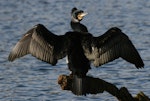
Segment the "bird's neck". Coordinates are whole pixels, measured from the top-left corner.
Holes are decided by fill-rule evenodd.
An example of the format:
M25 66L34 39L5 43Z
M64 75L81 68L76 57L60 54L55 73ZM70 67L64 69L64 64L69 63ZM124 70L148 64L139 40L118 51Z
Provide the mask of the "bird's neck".
M75 19L72 15L71 22L75 23L79 23L81 22L77 19Z
M74 22L72 20L70 24L73 31L77 31L80 32L80 22Z

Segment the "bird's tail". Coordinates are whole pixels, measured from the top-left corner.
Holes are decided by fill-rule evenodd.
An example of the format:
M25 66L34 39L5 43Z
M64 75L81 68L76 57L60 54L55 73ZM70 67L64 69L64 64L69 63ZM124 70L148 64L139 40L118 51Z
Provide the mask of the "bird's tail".
M73 75L72 84L72 92L77 95L86 95L86 80L85 79L87 78L81 77L76 76L78 75Z

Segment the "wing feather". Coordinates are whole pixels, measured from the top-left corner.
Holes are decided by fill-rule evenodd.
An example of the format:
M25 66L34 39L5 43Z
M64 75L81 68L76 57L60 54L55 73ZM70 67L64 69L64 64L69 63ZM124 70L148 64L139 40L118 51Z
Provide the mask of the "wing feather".
M12 50L9 55L8 59L9 61L13 61L17 58L19 58L27 54L29 54L29 48L32 37L31 38L33 31L32 29L28 31L19 41Z
M89 60L94 61L94 66L99 66L112 61L120 57L133 64L138 68L142 68L144 65L144 64L139 54L134 46L128 37L128 36L123 33L120 29L116 28L111 28L111 29L106 32L106 33L101 36L97 37L93 37L93 42L91 43L92 51L93 52L88 51L88 49L87 48L83 48L86 56Z
M63 43L66 43L65 36L66 35L61 35L59 36L54 34L46 29L43 25L39 24L38 24L27 32L15 46L10 53L8 59L9 61L13 61L17 58L19 58L25 55L30 54L31 54L37 58L41 60L49 63L53 65L55 65L57 62L57 60L62 58L66 56L66 52L65 47L67 46Z

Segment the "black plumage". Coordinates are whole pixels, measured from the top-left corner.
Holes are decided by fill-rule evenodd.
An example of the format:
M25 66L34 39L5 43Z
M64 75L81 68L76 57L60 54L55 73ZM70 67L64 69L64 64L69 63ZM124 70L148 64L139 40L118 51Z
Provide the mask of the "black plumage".
M144 67L144 64L139 54L127 35L126 35L118 28L112 28L110 29L101 36L95 37L90 34L91 33L84 34L80 32L67 32L66 34L62 35L56 35L51 32L45 27L41 24L38 24L28 31L19 41L15 46L10 53L8 57L9 61L13 61L17 58L19 58L27 54L31 54L37 58L50 64L55 65L59 59L64 58L62 57L68 56L69 62L69 68L73 73L74 74L81 76L85 76L88 71L90 68L90 61L93 61L95 67L96 66L100 66L104 64L112 61L120 57L136 66L136 68L140 68Z
M67 55L68 59L68 66L71 71L72 71L72 74L75 74L79 76L80 77L85 77L87 72L88 72L88 69L90 69L90 62L86 57L84 54L84 49L83 51L82 45L85 45L83 44L85 43L82 44L82 40L86 40L85 39L81 37L88 37L88 34L87 36L85 35L81 36L83 35L79 35L82 33L74 33L70 32L72 33L71 35L69 31L68 35L69 33L71 36L70 40L71 38L70 46L68 47L68 51Z
M65 38L64 34L59 36L54 34L46 29L43 25L39 24L38 24L28 31L24 35L15 46L11 52L8 59L11 61L12 61L17 58L21 57L27 54L31 54L41 60L49 63L53 65L55 65L57 62L57 60L62 58L66 56L67 48L62 46L66 45L65 40L64 42ZM64 51L59 51L62 50Z

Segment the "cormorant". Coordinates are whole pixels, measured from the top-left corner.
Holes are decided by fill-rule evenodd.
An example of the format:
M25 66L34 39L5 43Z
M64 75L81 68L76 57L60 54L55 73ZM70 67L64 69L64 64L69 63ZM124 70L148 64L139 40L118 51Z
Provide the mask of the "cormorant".
M92 34L88 33L89 34L84 34L81 32L67 32L63 35L58 35L54 34L47 29L44 25L40 24L38 24L24 34L24 35L15 46L10 53L8 59L9 61L13 61L17 58L19 58L25 55L30 54L41 60L51 64L54 65L57 63L57 60L61 59L68 55L69 64L69 68L73 73L74 74L81 76L85 76L88 71L90 68L90 61L93 61L94 66L100 66L107 63L112 61L120 57L129 62L135 65L136 68L140 68L144 67L144 64L139 54L127 35L124 34L120 29L116 27L112 28L107 31L102 35L97 37L92 36Z
M80 23L80 22L83 18L86 14L87 16L87 13L82 10L80 10L75 7L73 9L72 7L71 16L71 20L70 24L72 29L74 30L72 31L84 32L88 32L88 30L86 26Z

